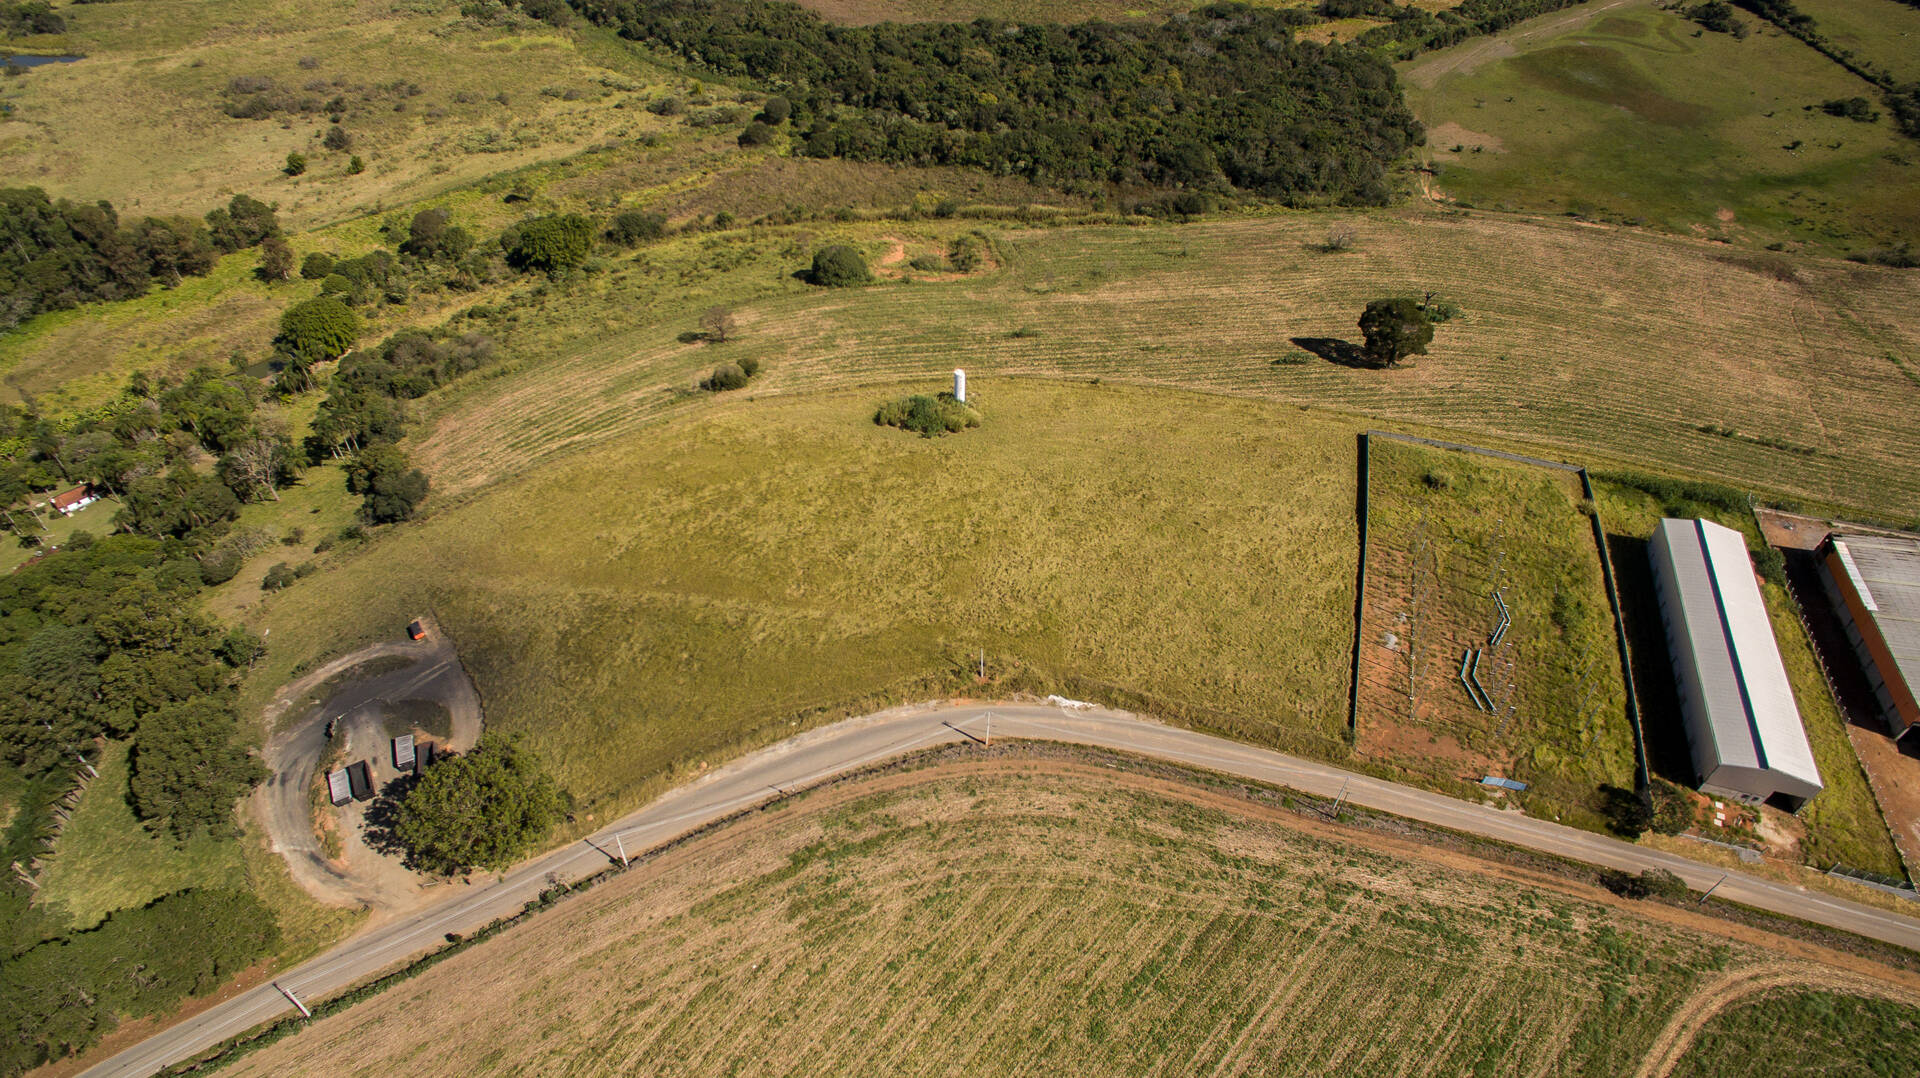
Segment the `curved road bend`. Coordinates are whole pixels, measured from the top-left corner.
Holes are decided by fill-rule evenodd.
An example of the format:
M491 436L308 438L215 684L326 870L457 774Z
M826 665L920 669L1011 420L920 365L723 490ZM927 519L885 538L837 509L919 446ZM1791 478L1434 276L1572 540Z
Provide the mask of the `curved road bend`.
M1348 772L1336 767L1100 709L1074 711L1042 706L922 706L889 710L815 730L734 761L581 841L525 863L495 882L352 939L277 978L304 1000L329 995L434 947L450 932L467 932L520 909L543 889L549 876L569 881L605 867L615 857L616 837L630 856L780 793L929 745L979 739L990 725L994 737L1044 739L1120 750L1330 797L1341 794L1352 804L1605 867L1627 870L1668 869L1699 891L1721 881L1723 870L1569 827ZM84 1078L145 1076L293 1009L272 985L262 985L182 1022L84 1072ZM1920 950L1920 921L1735 872L1717 887L1718 897Z

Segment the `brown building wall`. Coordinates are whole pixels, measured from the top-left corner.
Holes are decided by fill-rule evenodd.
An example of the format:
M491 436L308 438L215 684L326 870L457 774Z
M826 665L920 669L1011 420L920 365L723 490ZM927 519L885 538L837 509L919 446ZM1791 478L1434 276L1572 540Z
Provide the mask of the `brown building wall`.
M1893 658L1891 651L1854 587L1852 579L1841 562L1838 554L1829 542L1822 551L1823 565L1845 604L1854 624L1894 703L1898 726L1895 735L1920 722L1920 702L1916 702L1912 688L1907 685Z

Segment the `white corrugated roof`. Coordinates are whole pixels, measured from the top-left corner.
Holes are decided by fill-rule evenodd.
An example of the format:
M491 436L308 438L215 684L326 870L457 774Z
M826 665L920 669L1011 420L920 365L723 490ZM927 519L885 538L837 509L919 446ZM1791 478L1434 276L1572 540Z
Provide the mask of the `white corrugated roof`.
M1706 520L1662 520L1679 580L1683 614L1687 621L1713 733L1722 763L1770 769L1818 786L1821 782L1771 626L1771 622L1741 533Z

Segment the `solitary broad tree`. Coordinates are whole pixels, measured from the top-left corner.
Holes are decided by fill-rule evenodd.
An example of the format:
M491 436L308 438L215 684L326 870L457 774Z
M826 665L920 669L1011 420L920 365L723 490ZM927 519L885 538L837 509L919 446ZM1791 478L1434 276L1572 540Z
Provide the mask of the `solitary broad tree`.
M1433 325L1421 303L1409 298L1376 299L1369 302L1358 323L1365 337L1365 351L1380 366L1393 367L1410 355L1425 354L1433 336Z
M434 765L399 805L393 833L423 869L450 875L474 868L506 868L529 846L544 837L564 813L564 797L537 757L518 740L487 733L472 752Z
M282 315L280 334L274 340L275 347L284 354L311 363L336 359L349 349L359 334L361 326L358 316L338 299L327 295L295 305Z
M816 252L808 276L812 284L829 287L845 287L866 284L873 279L864 256L858 250L846 245L831 245Z

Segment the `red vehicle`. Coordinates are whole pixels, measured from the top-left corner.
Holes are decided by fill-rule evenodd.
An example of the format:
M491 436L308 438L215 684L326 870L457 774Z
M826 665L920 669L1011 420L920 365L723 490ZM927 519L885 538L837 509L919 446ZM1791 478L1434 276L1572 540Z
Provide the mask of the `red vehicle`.
M407 628L409 638L414 641L419 641L424 639L427 634L425 626L421 620L416 619L411 621Z

